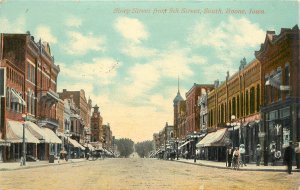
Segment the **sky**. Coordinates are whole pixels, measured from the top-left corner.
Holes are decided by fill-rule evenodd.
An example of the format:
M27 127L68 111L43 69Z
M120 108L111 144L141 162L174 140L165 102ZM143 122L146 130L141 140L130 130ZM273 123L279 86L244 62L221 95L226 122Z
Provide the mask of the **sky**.
M248 63L255 58L254 51L260 49L260 44L264 42L266 30L274 30L278 34L281 28L291 28L299 23L299 1L226 1L178 1L174 2L168 1L77 1L22 1L0 0L0 33L25 33L29 30L37 42L40 39L49 43L56 64L60 66L60 71L58 79L58 93L63 89L72 90L84 89L87 98L91 98L94 105L98 105L105 124L109 123L116 138L130 138L136 142L152 139L155 132L159 132L166 124L173 125L173 102L178 90L177 80L180 79L180 93L185 100L185 93L195 84L211 84L218 79L223 82L228 70L231 75L238 70L241 58L245 57ZM261 14L250 14L250 10L257 10Z

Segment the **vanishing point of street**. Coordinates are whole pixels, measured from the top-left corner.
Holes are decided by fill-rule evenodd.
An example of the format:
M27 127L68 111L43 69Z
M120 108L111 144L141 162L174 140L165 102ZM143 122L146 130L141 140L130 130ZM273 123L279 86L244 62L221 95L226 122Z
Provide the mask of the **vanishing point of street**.
M156 190L163 189L178 189L182 190L187 189L191 190L226 189L269 189L276 190L280 189L284 190L295 189L299 189L300 181L300 172L295 172L291 175L281 172L271 172L239 171L224 169L219 169L176 162L153 159L129 158L115 158L102 160L90 161L61 165L56 165L39 168L24 169L15 171L0 171L0 190L13 189L27 190L42 189L53 189L57 190L78 189L116 190L121 189L152 189Z

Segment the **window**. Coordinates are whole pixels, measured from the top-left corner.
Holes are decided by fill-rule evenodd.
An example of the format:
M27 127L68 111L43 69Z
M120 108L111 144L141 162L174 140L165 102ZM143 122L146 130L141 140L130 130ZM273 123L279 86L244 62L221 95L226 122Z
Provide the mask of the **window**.
M279 67L277 68L277 72L276 76L278 77L279 83L281 86L282 84L282 72L281 67ZM280 85L278 89L277 88L278 93L277 91L278 95L278 100L281 100L282 98L282 94L280 89Z
M232 109L231 104L231 100L229 101L229 105L228 110L229 108L228 113L229 113L228 116L229 122L231 119L231 114L232 116L231 111L231 107Z
M249 98L248 89L246 92L245 102L246 100L246 110L245 115L248 115L249 113Z
M10 90L7 86L6 95L6 105L7 109L10 109L10 100L11 102L10 97Z
M31 68L30 63L27 63L27 67L28 65L27 70L27 76L28 74L27 79L30 80L31 80Z
M289 63L286 63L285 68L284 75L285 73L285 85L288 86L290 85L290 72ZM288 89L287 93L288 97L290 95L290 91Z
M224 104L222 104L221 107L221 123L224 123Z
M241 95L241 116L244 116L244 96L242 92Z
M241 117L240 116L240 103L239 94L237 97L237 118Z
M256 97L256 112L259 112L260 110L260 86L258 83L257 87L256 92L257 90Z
M255 88L253 87L251 87L250 92L250 114L253 114L255 110Z
M232 100L232 115L235 115L236 117L236 100L235 96Z
M269 98L268 94L269 90L269 85L265 85L264 88L264 105L268 104L269 102ZM268 76L265 76L265 81L268 81L269 80Z

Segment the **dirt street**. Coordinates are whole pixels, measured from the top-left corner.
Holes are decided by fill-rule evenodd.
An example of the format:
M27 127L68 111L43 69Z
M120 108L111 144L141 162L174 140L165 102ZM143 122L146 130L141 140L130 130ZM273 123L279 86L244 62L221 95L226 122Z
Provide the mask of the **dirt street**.
M92 161L61 165L11 171L0 171L0 190L12 189L13 190L49 189L58 190L81 190L85 189L90 190L116 190L120 189L125 190L135 190L152 189L150 190L171 189L182 190L187 189L196 190L237 189L251 189L294 190L300 189L300 173L294 173L291 175L279 172L267 172L237 171L211 168L169 161L165 161L153 159L143 159L137 158L123 159L111 159Z

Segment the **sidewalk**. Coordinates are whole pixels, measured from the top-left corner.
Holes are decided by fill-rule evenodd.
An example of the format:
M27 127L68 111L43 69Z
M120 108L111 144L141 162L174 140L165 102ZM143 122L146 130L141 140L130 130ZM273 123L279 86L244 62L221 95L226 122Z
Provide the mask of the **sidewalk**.
M217 168L222 169L232 169L227 167L225 162L221 162L202 160L196 160L196 162L195 164L193 159L191 159L187 160L182 158L178 160L174 160L174 161L188 164L192 164L202 166ZM287 167L285 166L265 166L263 165L257 166L254 164L247 164L247 166L240 167L239 170L242 171L264 171L281 172L285 172L287 171ZM297 167L295 166L292 167L292 172L300 172L300 170L298 169L294 169Z
M26 162L26 166L20 166L20 162L0 163L0 171L5 171L16 170L32 168L42 167L51 166L55 166L59 165L75 163L87 161L88 160L81 158L83 159L69 159L68 161L62 160L61 159L58 163L58 160L54 160L54 163L49 163L48 159L47 161L28 162Z

